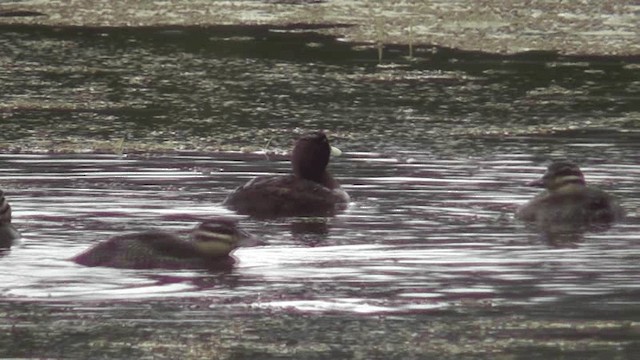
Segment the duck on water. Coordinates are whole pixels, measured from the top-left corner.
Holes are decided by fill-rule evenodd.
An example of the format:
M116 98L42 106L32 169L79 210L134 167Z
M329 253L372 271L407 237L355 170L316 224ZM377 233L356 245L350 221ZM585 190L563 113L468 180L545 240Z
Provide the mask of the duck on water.
M324 132L315 132L299 138L296 142L291 155L292 174L287 175L261 176L255 178L234 190L225 200L223 204L230 209L242 214L258 218L266 218L300 216L330 216L346 208L350 198L347 193L341 189L339 184L332 176L327 169L331 155L337 156L341 151L331 146Z
M231 252L239 246L259 244L257 240L249 234L239 229L235 220L226 218L215 218L201 223L195 227L191 234L191 240L184 240L175 234L157 230L127 234L114 237L100 243L71 259L81 265L93 267L98 266L135 269L151 269L155 268L170 269L190 269L231 270L236 260L231 256Z
M20 234L15 227L11 224L12 218L11 207L6 199L2 190L0 190L0 249L9 249L13 245L21 238Z
M516 218L529 222L541 230L554 233L565 232L585 231L590 230L595 231L608 229L612 223L622 220L624 216L624 211L614 197L602 190L587 185L583 173L575 163L567 161L557 161L549 165L542 178L531 183L528 185L546 188L546 189L516 211Z

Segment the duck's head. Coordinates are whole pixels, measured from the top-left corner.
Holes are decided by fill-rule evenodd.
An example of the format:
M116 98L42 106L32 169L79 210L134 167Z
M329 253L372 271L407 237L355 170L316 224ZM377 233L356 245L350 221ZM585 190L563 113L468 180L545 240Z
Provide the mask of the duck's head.
M550 191L553 191L568 185L577 185L584 186L585 182L584 175L576 164L568 161L556 161L549 166L542 178L529 183L530 186L544 187Z
M258 241L250 234L238 228L237 221L227 218L217 218L205 221L196 226L191 235L191 240L196 248L205 256L210 257L214 257L227 256L233 250L240 246L258 245Z
M302 137L297 140L294 147L291 160L294 174L299 177L318 182L322 182L325 176L326 168L329 162L330 156L339 156L342 152L338 149L331 146L325 134L319 131Z

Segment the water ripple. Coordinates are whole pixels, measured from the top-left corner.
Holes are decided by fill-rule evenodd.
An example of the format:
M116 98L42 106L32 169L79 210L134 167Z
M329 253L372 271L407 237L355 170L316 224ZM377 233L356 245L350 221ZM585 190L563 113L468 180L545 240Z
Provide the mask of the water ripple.
M82 301L179 297L204 298L229 305L325 312L381 313L445 309L452 306L520 306L573 296L593 296L638 289L638 222L632 219L607 233L587 234L579 242L563 247L552 246L511 218L514 208L534 193L520 184L539 176L543 169L516 155L512 158L426 161L420 153L406 154L421 161L408 164L386 159L380 153L348 153L332 166L354 201L345 213L320 224L311 231L298 228L295 219L275 220L265 223L242 217L242 226L267 242L266 246L238 249L235 254L240 263L230 274L216 274L197 271L129 270L79 267L67 258L106 238L124 232L160 228L186 234L196 220L218 214L233 215L219 204L226 194L242 181L258 174L286 172L287 162L279 160L255 162L253 155L210 154L123 159L92 155L2 156L3 169L0 180L14 210L14 222L24 234L23 242L0 258L1 296L10 298ZM613 192L638 194L632 184L635 167L610 165L584 167L595 184L607 180Z

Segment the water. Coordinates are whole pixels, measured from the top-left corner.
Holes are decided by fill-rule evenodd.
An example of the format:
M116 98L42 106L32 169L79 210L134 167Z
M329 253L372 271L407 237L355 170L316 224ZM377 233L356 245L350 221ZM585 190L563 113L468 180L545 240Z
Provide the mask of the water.
M117 269L81 268L66 259L113 235L155 227L180 232L188 231L199 218L231 213L219 204L238 183L259 174L287 171L287 161L261 161L236 153L117 157L108 155L3 155L2 184L10 189L15 225L23 231L23 242L0 261L4 297L24 299L88 300L172 297L242 298L242 303L260 297L259 306L294 306L362 312L389 312L446 307L468 298L479 298L500 304L530 304L576 295L597 295L637 288L637 225L631 221L602 234L586 234L579 243L549 244L512 218L513 209L535 193L524 185L527 178L536 178L543 170L518 156L498 155L489 160L415 160L408 163L370 153L349 153L333 162L332 169L354 200L346 213L310 227L300 220L288 219L265 222L242 217L242 226L267 242L267 246L240 249L235 253L240 263L231 275L233 286L204 287L193 279L221 276L198 272L129 271ZM606 166L585 169L592 179L605 178L614 180L613 194L635 193L633 169L622 177ZM165 285L162 274L182 279ZM512 286L527 290L505 296ZM305 299L298 299L299 291L305 292ZM420 153L408 154L414 160Z
M563 321L568 327L557 335L567 343L542 344L534 337L538 351L548 348L579 357L581 343L572 337L581 325L601 329L584 336L607 356L637 348L640 235L638 219L639 67L629 58L569 58L543 54L503 57L447 51L425 52L419 61L408 62L401 54L379 67L374 53L310 34L269 33L227 34L185 31L11 28L1 33L0 77L5 91L0 96L1 129L0 184L12 206L15 224L23 233L22 243L0 257L0 297L6 314L46 311L32 323L49 330L58 319L77 329L76 317L108 326L123 318L145 329L185 340L159 324L165 322L208 335L212 328L225 330L239 318L251 323L251 330L242 331L244 341L254 343L253 330L266 340L272 330L299 345L301 334L289 314L303 314L309 331L339 335L341 328L326 322L333 317L367 329L353 341L369 341L369 330L379 327L389 347L407 343L399 326L421 334L425 320L445 327L463 323L473 328L486 315L499 324ZM240 263L228 275L201 271L130 270L80 267L67 259L101 240L126 232L157 228L186 234L198 219L219 215L234 215L219 204L232 189L257 175L288 172L287 152L298 133L316 129L329 129L331 140L346 153L331 162L330 169L353 199L347 212L309 225L295 218L263 222L240 217L242 227L268 243L234 252ZM542 175L549 159L567 157L580 162L588 181L618 196L630 216L605 233L588 233L570 243L550 243L512 218L514 210L537 192L523 184ZM534 323L524 333L500 333L503 326L490 327L501 336L526 342L537 326L549 330L556 325ZM462 328L446 330L467 338L473 332ZM596 343L602 334L611 334L611 344ZM312 347L319 358L330 358L332 354ZM502 351L519 347L511 343L497 346ZM322 343L350 345L335 339ZM114 329L99 330L96 339ZM380 315L392 319L380 325ZM574 321L601 321L575 325Z

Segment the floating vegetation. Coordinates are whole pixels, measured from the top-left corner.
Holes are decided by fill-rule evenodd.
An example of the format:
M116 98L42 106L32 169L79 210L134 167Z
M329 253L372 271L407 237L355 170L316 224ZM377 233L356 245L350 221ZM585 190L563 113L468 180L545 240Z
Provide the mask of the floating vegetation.
M640 323L626 320L535 320L525 315L495 316L479 313L472 317L462 318L458 315L415 314L409 318L352 316L348 315L305 315L293 313L256 311L252 315L234 316L200 310L175 309L175 305L144 307L138 304L115 306L110 315L79 309L63 314L63 307L52 308L31 304L15 305L1 309L0 329L4 327L9 335L0 338L0 357L50 357L59 358L115 357L200 359L205 358L227 359L248 358L276 359L395 358L415 359L429 357L447 358L492 357L520 358L532 353L543 354L552 358L577 356L581 354L627 354L637 348ZM181 314L181 318L175 318L176 311Z
M204 0L149 2L128 2L125 7L120 3L95 0L21 2L18 9L13 4L0 7L0 15L3 23L22 24L39 24L53 26L127 27L132 26L209 26L224 25L288 27L294 24L305 24L312 29L318 25L329 26L315 31L331 34L356 43L414 44L429 44L461 49L497 53L515 53L533 50L557 51L564 54L637 55L637 9L633 2L611 4L594 2L543 2L515 1L507 3L498 1L480 2L472 0L450 2L414 0L398 2L293 0L279 1L221 1L213 2ZM379 25L371 23L385 23L384 38L380 36Z

